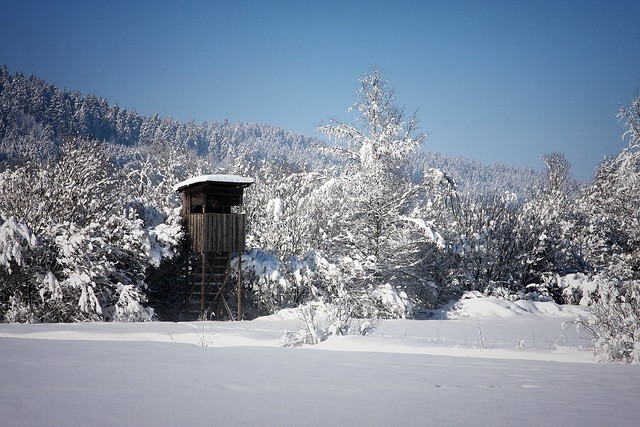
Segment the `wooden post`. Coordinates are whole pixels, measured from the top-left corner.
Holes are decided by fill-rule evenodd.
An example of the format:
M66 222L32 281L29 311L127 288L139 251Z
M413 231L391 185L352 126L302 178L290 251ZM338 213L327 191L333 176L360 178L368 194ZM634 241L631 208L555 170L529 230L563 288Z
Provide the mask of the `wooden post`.
M241 320L242 310L241 306L242 302L242 278L241 267L242 269L241 262L242 252L239 252L238 257L238 264L237 262L238 269L237 278L238 276L237 289L237 321Z
M201 320L206 320L205 311L206 284L206 255L203 251L201 254L202 269L201 270L202 277L201 275L201 291L200 310L200 314Z

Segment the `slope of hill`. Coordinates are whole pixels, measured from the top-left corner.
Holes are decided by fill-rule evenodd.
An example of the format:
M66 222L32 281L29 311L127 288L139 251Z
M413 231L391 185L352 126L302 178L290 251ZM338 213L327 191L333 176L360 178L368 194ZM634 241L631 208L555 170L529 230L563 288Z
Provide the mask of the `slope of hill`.
M11 75L6 65L0 68L0 162L19 162L27 158L42 160L56 153L63 138L79 137L127 147L154 144L170 144L209 158L213 166L223 165L234 159L271 160L309 169L317 168L337 161L313 148L327 144L315 138L290 132L274 126L260 123L204 122L182 122L156 115L148 117L110 103L104 98L61 89L33 76L27 77L20 73ZM440 168L455 180L460 190L477 193L509 191L520 194L528 194L533 186L540 181L540 174L530 169L501 165L488 166L471 160L424 151L417 158L414 168L418 173L425 168Z

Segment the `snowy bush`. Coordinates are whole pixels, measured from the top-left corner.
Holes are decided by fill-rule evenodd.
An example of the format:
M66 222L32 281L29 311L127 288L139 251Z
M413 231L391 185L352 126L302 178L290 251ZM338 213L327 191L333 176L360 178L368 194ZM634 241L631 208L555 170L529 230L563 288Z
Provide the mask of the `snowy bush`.
M245 307L247 312L256 315L272 314L283 308L296 307L305 303L322 304L323 314L333 319L330 323L340 331L342 327L338 319L365 318L404 318L411 313L413 305L404 291L394 288L390 284L376 285L373 280L375 262L371 260L356 260L349 257L343 257L335 261L329 259L318 250L311 250L302 258L292 256L281 262L274 255L259 249L253 249L244 253L241 258L245 294L252 307ZM238 260L234 258L231 265L236 268Z
M281 345L289 347L303 345L303 344L314 345L324 341L331 336L358 335L368 335L376 329L378 323L377 319L356 319L352 317L353 312L351 302L347 296L332 303L326 303L321 300L303 304L296 308L296 315L300 322L298 331L284 331L281 341Z
M118 299L114 309L113 320L130 322L135 321L150 321L153 317L153 309L144 307L140 302L146 300L137 287L129 285L118 284Z
M146 274L149 267L158 265L164 259L173 257L183 234L176 213L152 220L140 216L146 209L138 209L141 199L136 199L122 171L114 169L101 146L92 142L69 140L62 145L59 155L41 165L26 163L0 173L0 219L0 257L0 299L2 320L26 322L62 322L92 320L149 320L152 312L145 307Z
M56 291L57 281L46 276L44 280L40 280L43 269L32 270L29 265L33 262L38 262L38 253L42 248L39 244L38 240L27 225L22 221L17 221L11 217L4 221L0 211L0 321L33 321L34 317L31 308L30 302L38 298L38 288L43 288L43 292L39 294L42 300L46 299L44 289L49 288L58 295Z
M377 267L376 261L372 256L365 259L355 259L348 256L342 257L335 262L330 262L316 252L314 262L311 266L314 278L312 293L315 298L325 301L336 310L349 313L348 317L361 318L404 318L411 314L413 306L406 293L388 283L380 284L376 283ZM343 317L339 315L334 317Z
M20 266L24 263L23 256L23 252L37 245L37 240L35 236L30 230L27 225L22 222L18 222L11 217L3 221L0 216L0 267L4 267L10 275L12 271L12 265Z
M319 315L318 303L307 303L299 306L296 310L296 315L300 322L298 331L284 331L281 340L281 345L287 347L299 346L305 344L314 345L326 340L329 334L325 325L318 319Z
M407 294L403 291L394 288L389 284L387 283L374 288L371 294L376 310L375 315L376 318L404 318L412 312L412 304L409 300Z
M593 352L597 359L604 362L640 363L640 281L623 281L616 279L599 278L599 284L595 302L591 305L592 313L588 316L582 316L575 320L578 327L582 327L593 334Z
M244 285L254 306L258 311L257 315L266 314L271 314L282 308L295 307L306 301L317 300L323 298L332 299L340 294L341 284L343 277L339 268L318 251L312 250L303 257L288 256L282 263L271 253L258 249L253 249L244 253L241 258ZM237 259L232 261L232 267L236 268Z
M482 291L488 286L495 283L499 283L503 286L511 286L514 279L514 271L516 270L518 245L514 231L518 229L518 215L520 207L514 200L513 194L508 193L492 195L465 195L458 198L459 207L455 210L454 221L450 231L452 243L451 254L457 261L453 267L456 278L462 287L461 291L477 290Z
M560 286L562 289L563 297L566 304L577 304L585 306L591 305L596 298L598 287L598 280L590 277L582 273L576 273L570 275L564 276L560 278Z
M290 302L288 297L290 288L290 282L286 279L284 268L280 261L271 254L265 251L258 249L253 249L242 254L240 258L243 280L245 289L248 293L250 302L252 306L249 311L245 310L245 315L249 314L253 311L257 311L256 315L272 314L279 309L289 305ZM231 268L237 268L238 257L231 262Z

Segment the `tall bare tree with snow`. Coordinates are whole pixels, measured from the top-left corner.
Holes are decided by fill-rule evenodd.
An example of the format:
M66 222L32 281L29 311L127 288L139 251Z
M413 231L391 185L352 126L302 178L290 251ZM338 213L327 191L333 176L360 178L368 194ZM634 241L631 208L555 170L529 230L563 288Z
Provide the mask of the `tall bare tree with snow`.
M421 264L420 256L421 248L426 244L443 244L440 235L434 230L427 213L429 209L425 202L432 182L415 182L409 166L425 140L425 135L419 132L416 114L407 115L403 107L397 105L394 90L388 87L380 71L376 70L361 79L356 101L350 111L355 113L353 123L349 124L333 119L317 128L336 142L330 149L345 160L345 169L338 179L343 199L334 205L340 211L338 233L333 239L337 250L363 266L359 281L361 287L384 286L391 291L406 295L401 290L410 278L415 283L414 269ZM433 180L434 174L422 174L429 181Z
M403 235L412 222L404 219L412 214L411 197L418 193L406 171L407 161L422 145L426 135L418 133L416 116L406 117L404 110L396 105L394 91L388 87L378 70L361 78L356 101L351 111L355 110L358 115L352 124L342 123L334 119L319 127L320 131L338 143L332 149L346 158L347 168L341 179L345 199L340 207L344 209L342 242L352 249L353 253L364 259L371 257L379 264L389 263L397 254L402 245Z

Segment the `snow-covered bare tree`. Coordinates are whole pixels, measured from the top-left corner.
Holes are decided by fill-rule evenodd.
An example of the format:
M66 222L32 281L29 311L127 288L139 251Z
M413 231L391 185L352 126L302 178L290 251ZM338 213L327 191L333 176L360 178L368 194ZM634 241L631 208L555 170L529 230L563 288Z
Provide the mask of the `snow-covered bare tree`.
M170 256L174 233L162 227L146 227L143 220L131 205L131 192L123 171L114 168L99 144L81 140L67 140L58 156L42 164L28 163L0 173L0 225L6 238L0 249L0 257L7 260L0 267L3 320L16 321L141 320L150 318L150 312L144 307L145 271L149 265L158 264L163 256Z
M582 191L579 207L584 219L586 231L583 241L584 257L596 272L608 270L617 277L624 280L640 278L640 196L640 119L640 96L634 99L630 107L620 107L619 118L624 121L626 129L623 138L627 143L618 156L604 161L600 164L593 182Z
M334 183L341 196L341 200L336 200L333 209L339 213L335 219L339 226L332 228L336 233L327 239L333 243L331 257L347 257L360 266L358 275L349 281L358 289L371 295L381 286L387 286L395 292L399 292L399 287L415 281L416 275L411 273L420 263L420 248L426 243L440 242L440 237L433 229L421 203L426 200L426 186L414 183L409 162L418 151L426 136L418 131L418 122L415 114L408 116L402 107L397 106L394 90L388 87L380 71L375 70L361 79L355 103L350 110L355 112L353 123L349 124L333 119L317 129L335 141L336 145L328 149L342 158L345 163L344 169Z
M599 167L593 183L585 189L580 207L586 218L585 256L598 274L598 289L594 296L592 315L579 318L577 323L594 333L593 352L601 361L640 363L640 197L640 101L640 96L636 96L630 107L620 107L619 118L624 121L626 129L623 138L628 144L616 158L604 161Z
M518 227L518 216L520 205L515 195L511 193L489 195L464 195L460 201L460 207L455 216L455 225L450 227L456 231L453 240L452 252L457 261L455 280L463 291L477 290L482 292L489 288L503 287L508 288L512 285L519 266L517 262L518 246L515 231Z
M416 152L426 137L418 132L416 115L406 118L404 110L396 105L394 91L388 87L380 72L376 70L361 79L354 108L359 113L352 125L333 120L317 129L338 143L334 150L341 153L347 162L346 170L340 178L343 190L344 198L336 208L342 211L342 233L334 239L341 242L351 255L361 260L374 259L377 266L388 266L388 275L392 275L390 270L396 267L400 261L397 256L405 253L406 233L414 224L409 218L412 214L412 197L417 195L420 186L413 185L406 171L406 163L410 156Z
M581 267L570 238L571 223L575 220L571 217L572 211L573 195L575 186L570 176L570 164L562 154L554 153L545 155L543 159L546 166L546 179L542 187L532 199L524 203L520 217L518 236L521 247L521 252L518 256L520 260L520 275L521 285L527 285L531 283L541 283L544 276L548 274L567 273Z
M616 362L640 364L640 281L636 280L623 281L605 274L597 277L598 288L595 295L596 301L592 306L591 313L578 317L574 322L580 327L587 329L593 336L593 353L600 362Z

